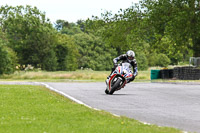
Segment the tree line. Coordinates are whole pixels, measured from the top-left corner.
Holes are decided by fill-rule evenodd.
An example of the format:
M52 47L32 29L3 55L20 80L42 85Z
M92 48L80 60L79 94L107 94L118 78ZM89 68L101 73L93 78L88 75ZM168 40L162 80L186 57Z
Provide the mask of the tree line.
M47 71L73 71L77 69L85 68L89 68L93 70L109 70L112 66L112 59L117 55L115 49L105 45L101 38L92 34L88 33L85 29L85 21L81 20L77 21L77 23L70 23L64 20L58 20L53 25L47 17L46 19L45 13L41 12L37 7L25 6L18 6L14 7L10 6L1 6L0 11L0 63L0 74L9 74L15 71L16 67L22 70L29 65L33 66L35 68L40 68Z
M200 56L200 40L199 19L200 3L196 0L189 1L189 0L172 1L166 0L144 0L137 3L124 10L120 9L117 14L112 14L112 12L104 12L101 17L94 16L90 19L86 20L78 20L77 23L70 23L65 20L58 20L53 25L50 20L46 18L45 13L40 11L37 7L25 6L18 6L14 7L10 6L1 6L0 11L0 74L5 74L13 73L17 66L22 69L29 64L36 68L49 71L59 71L57 70L71 71L83 68L90 68L94 70L110 70L112 66L112 59L117 56L124 53L128 50L131 49L135 51L139 69L144 70L151 66L166 66L170 64L174 65L179 63L188 61L190 56Z
M136 56L138 60L139 67L144 69L150 66L166 66L170 64L173 65L179 64L181 62L188 62L190 57L200 57L200 34L199 30L200 26L200 2L196 0L180 0L176 1L162 0L143 0L137 4L133 4L131 7L124 10L121 9L117 14L112 14L112 12L104 12L101 17L94 16L93 18L87 21L87 23L91 30L101 36L104 40L106 42L117 49L118 53L121 53L129 49L133 49L136 53Z

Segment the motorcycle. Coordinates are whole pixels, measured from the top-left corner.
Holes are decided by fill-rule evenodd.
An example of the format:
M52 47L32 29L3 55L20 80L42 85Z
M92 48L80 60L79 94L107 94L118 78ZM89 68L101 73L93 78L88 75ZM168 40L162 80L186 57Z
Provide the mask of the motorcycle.
M118 64L118 65L109 77L110 78L106 80L106 88L105 93L108 94L112 95L114 92L120 90L122 88L124 88L127 83L130 79L132 77L133 73L131 70L131 68L132 68L130 63L122 63Z

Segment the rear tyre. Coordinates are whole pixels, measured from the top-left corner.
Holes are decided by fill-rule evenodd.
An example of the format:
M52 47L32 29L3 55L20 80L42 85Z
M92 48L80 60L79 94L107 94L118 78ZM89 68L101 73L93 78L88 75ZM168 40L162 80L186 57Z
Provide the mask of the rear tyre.
M117 80L112 87L111 90L109 94L112 95L116 89L120 86L121 79L118 78Z

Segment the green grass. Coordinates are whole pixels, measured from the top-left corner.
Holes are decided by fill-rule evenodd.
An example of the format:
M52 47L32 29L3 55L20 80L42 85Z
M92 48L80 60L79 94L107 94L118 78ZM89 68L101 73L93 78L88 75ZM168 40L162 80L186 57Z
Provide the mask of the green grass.
M9 75L0 75L0 79L3 80L18 80L35 81L70 81L74 80L83 81L105 81L105 80L110 73L110 71L104 71L80 70L76 70L78 71L73 71L69 72L65 71L60 71L52 72L40 71L36 72L32 71L24 72L26 71L18 71L13 74ZM136 80L150 80L150 71L139 71L139 75L137 76Z
M50 91L46 88L41 86L19 85L0 85L0 132L5 133L99 133L162 133L178 133L182 132L174 128L160 127L153 125L145 125L135 120L124 117L116 117L108 113L101 111L96 111L79 104L77 104L58 94L54 92Z
M83 70L79 70L75 71L58 71L54 72L38 71L26 71L28 72L22 71L17 71L13 74L7 75L0 75L0 81L28 81L47 82L104 82L107 77L110 73L110 71L101 71ZM144 71L140 71L139 70L138 75L134 81L135 82L196 82L200 83L200 80L178 80L164 79L150 80L150 73L151 69L163 69L161 68L149 68L148 70Z

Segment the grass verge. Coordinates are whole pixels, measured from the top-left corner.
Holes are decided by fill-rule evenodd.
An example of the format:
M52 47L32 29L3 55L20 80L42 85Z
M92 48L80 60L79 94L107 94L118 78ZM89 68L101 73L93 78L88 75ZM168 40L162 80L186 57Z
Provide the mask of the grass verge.
M54 72L38 71L37 72L33 71L26 71L28 72L22 71L18 71L13 74L7 75L0 75L0 81L28 81L47 82L104 82L107 77L110 73L110 71L101 71L83 70L79 70L75 71L58 71ZM139 73L134 82L175 82L180 83L185 82L196 83L200 83L200 80L180 80L166 79L162 79L150 80L150 70L152 69L150 69L146 71L139 71Z
M17 71L13 74L7 75L0 75L0 80L17 80L36 81L66 81L64 82L76 80L79 81L105 81L105 80L110 73L110 71L101 71L83 70L78 70L76 71L58 71L54 72L38 71L39 72L30 71L24 72L26 71ZM150 71L140 71L138 76L137 76L136 80L150 80Z
M46 88L41 86L19 85L0 85L0 123L0 132L7 133L13 132L44 133L61 133L65 132L82 133L118 133L122 132L124 133L128 133L132 132L137 133L177 133L182 132L176 129L165 127L159 127L155 125L145 125L135 120L124 117L116 117L108 113L101 111L96 111L88 108L82 105L77 104L58 94L54 92L50 91Z

